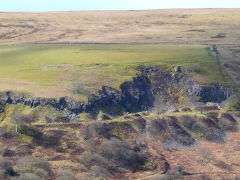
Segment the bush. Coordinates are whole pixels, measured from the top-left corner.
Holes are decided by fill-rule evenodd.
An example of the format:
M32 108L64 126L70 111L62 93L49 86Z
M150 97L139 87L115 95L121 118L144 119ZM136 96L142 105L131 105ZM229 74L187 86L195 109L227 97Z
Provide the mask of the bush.
M218 160L214 163L215 166L224 170L226 170L231 171L232 169L232 165L230 164L225 163L224 161Z
M75 173L70 169L65 169L67 170L62 170L58 172L56 176L56 180L74 180L75 178Z
M15 156L15 152L9 149L5 149L3 152L2 156L5 157L10 157Z
M106 159L101 156L97 154L95 154L88 152L83 152L80 156L78 160L78 161L86 167L89 168L93 166L93 165L97 165L101 166L110 167L109 164Z
M0 176L5 176L3 177L8 176L15 176L18 174L14 171L13 167L13 163L11 161L4 159L1 158L0 161L0 169L1 173L0 173L1 175Z
M102 137L109 139L111 136L110 130L107 126L106 124L98 122L94 123L90 126L90 132L93 132L91 133L97 136Z
M21 134L23 134L27 136L33 137L35 139L41 139L43 135L42 133L35 128L31 126L24 125L20 125L19 128L18 132Z
M144 164L146 161L146 157L145 159L144 155L138 153L132 150L130 145L127 142L118 140L116 139L112 139L109 141L107 141L101 144L99 148L101 155L109 159L113 159L116 164L121 167L125 168L129 168L133 170L134 171Z
M204 134L208 131L208 130L193 117L185 115L185 116L180 117L181 121L182 121L182 125L188 129L189 130L196 133L197 132Z
M37 169L41 169L47 172L48 174L50 171L50 167L49 163L45 160L38 158L29 156L25 156L25 157L19 159L16 164L16 168L18 171L23 173L28 172L33 172L37 170Z
M95 166L92 166L90 170L92 174L96 177L100 177L104 179L108 179L107 178L109 175L109 173L107 169L106 168L94 165Z
M173 171L168 171L164 177L159 180L184 180L184 178L181 173L180 173L177 171L171 170Z
M21 174L18 178L15 179L18 180L42 180L40 177L35 174L31 173L23 173L25 174Z
M3 138L8 139L12 139L10 138L14 137L13 133L11 132L4 132L2 135Z
M44 171L46 170L41 169L37 169L35 172L35 174L41 178L41 180L47 180L48 178L48 172Z
M97 139L93 138L89 138L91 139L86 140L87 149L94 152L96 151L96 148L100 143Z
M119 139L113 138L109 141L106 141L101 144L99 148L100 154L105 157L111 159L109 158L113 158L113 151L120 148L128 149L132 148L131 147L127 142L118 140Z

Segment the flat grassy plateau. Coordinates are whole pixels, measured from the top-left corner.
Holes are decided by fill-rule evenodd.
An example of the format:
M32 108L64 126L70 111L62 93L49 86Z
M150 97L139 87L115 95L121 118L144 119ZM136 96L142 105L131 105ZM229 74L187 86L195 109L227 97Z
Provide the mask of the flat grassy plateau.
M211 51L209 47L201 45L151 45L143 44L135 45L123 44L119 45L113 44L84 44L80 45L72 44L30 44L28 45L2 46L0 49L0 87L1 91L9 90L26 92L38 97L55 97L68 96L85 101L88 94L97 92L104 85L118 88L121 83L127 80L131 80L137 73L137 67L140 65L166 65L172 67L179 65L187 68L200 83L204 84L221 83L230 86L232 82L226 74Z

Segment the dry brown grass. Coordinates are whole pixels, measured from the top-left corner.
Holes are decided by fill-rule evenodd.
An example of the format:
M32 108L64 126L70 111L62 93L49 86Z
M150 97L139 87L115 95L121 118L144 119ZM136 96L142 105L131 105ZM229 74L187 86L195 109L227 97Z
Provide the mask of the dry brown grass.
M240 9L182 9L178 10L159 10L137 11L100 11L66 12L32 13L0 13L0 45L26 43L114 43L147 43L182 44L239 44L239 39L240 17ZM226 38L211 38L220 33L226 33Z

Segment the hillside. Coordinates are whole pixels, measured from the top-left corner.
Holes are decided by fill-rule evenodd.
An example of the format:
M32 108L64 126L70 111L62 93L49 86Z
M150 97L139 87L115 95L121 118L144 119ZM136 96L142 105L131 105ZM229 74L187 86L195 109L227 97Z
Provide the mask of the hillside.
M0 13L0 34L0 45L27 43L144 43L179 44L238 44L240 35L238 30L240 26L240 9L184 9L182 10L160 10L138 11L103 11L69 12L30 13Z
M115 11L56 12L38 13L0 13L0 179L7 180L103 180L107 179L172 180L192 179L201 180L209 179L214 180L223 179L236 180L240 178L240 144L239 140L240 102L240 47L240 9L187 9L181 10Z

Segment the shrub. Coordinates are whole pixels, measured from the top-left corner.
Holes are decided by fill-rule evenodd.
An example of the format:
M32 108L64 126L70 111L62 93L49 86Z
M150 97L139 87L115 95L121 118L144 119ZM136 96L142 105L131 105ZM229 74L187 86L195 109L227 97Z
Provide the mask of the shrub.
M97 154L95 154L88 152L83 152L80 156L78 160L78 161L86 167L89 168L94 165L98 165L101 166L110 167L106 159L101 156Z
M90 127L90 132L91 132L95 135L101 137L103 137L109 139L111 136L110 130L107 126L106 124L99 122L95 122L97 123L93 123Z
M25 156L25 157L19 159L16 164L16 169L20 172L33 172L38 169L42 169L49 173L50 171L50 167L49 163L45 160L38 158L29 156Z
M132 150L130 144L124 141L120 141L120 140L114 138L101 144L99 148L100 152L101 155L109 159L113 159L117 165L125 168L129 168L133 170L135 170L139 168L140 166L144 164L146 160L144 156Z
M11 168L13 164L12 163L12 162L5 159L2 159L1 157L0 162L0 168L3 169L7 169Z
M31 126L24 125L20 125L19 128L18 132L27 136L33 137L33 138L37 139L41 139L43 134L40 132L35 128Z
M19 122L26 123L28 124L36 121L35 115L33 114L29 114L31 115L21 115L19 118Z
M35 172L36 175L38 176L43 180L47 180L48 178L48 172L44 171L46 170L41 169L37 169Z
M78 161L86 167L91 167L93 163L93 158L92 153L88 152L83 152L80 156L78 160Z
M109 175L109 173L107 169L106 168L94 165L95 166L92 166L90 170L92 174L96 177L100 177L104 179L108 179L107 178Z
M232 165L230 164L225 163L224 161L218 160L213 164L216 166L224 170L226 170L231 171L232 169Z
M184 180L184 178L181 173L177 172L179 171L169 170L171 171L168 171L164 177L159 180Z
M15 156L15 152L9 149L5 149L3 152L2 156L5 157L10 157Z
M13 167L13 163L11 161L1 158L0 161L0 173L1 171L0 175L1 174L0 176L5 176L3 177L8 176L15 176L18 174L14 171Z
M95 152L93 151L96 151L96 147L98 146L100 142L96 139L94 138L89 138L91 139L86 140L86 144L88 147L87 146L88 150Z
M40 177L35 174L31 173L23 173L25 174L21 174L18 178L15 179L18 180L42 180Z
M74 180L75 178L75 173L70 169L65 169L67 170L62 170L58 172L56 176L56 180Z
M118 140L119 139L113 138L109 141L106 141L101 144L99 148L100 154L105 157L111 159L109 158L113 158L113 151L119 148L130 149L131 147L127 142Z
M8 139L12 139L10 138L14 137L13 133L9 132L4 132L2 135L3 138Z

